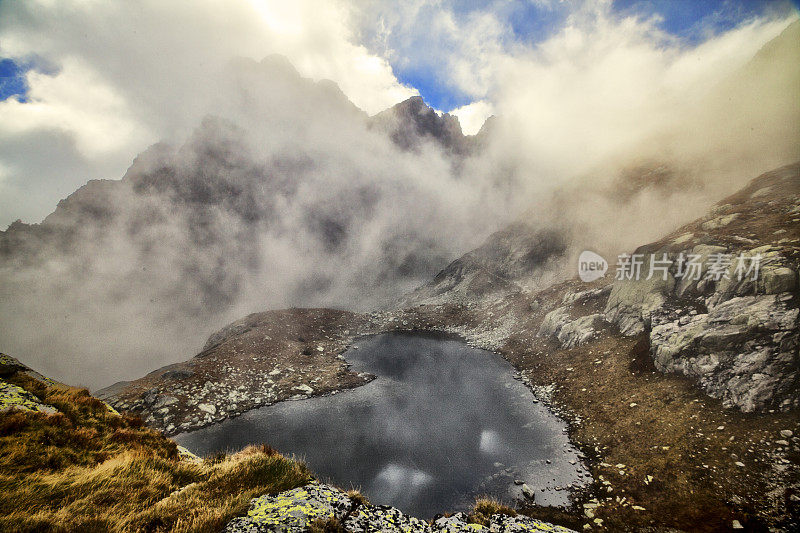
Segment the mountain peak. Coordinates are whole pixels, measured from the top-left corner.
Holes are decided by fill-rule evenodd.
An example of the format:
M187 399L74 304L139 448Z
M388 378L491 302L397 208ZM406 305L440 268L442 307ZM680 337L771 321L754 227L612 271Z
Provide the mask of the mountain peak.
M370 118L372 126L387 131L395 143L403 149L411 151L418 149L424 141L432 141L454 154L463 155L468 151L468 146L457 117L446 113L441 114L426 104L421 96L413 96Z

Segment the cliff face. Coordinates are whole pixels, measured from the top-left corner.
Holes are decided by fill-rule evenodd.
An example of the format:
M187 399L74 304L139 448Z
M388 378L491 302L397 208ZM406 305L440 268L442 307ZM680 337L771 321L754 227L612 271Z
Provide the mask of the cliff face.
M433 143L443 148L450 154L461 156L467 155L474 150L475 146L471 138L463 135L458 119L454 116L446 113L439 115L433 109L426 105L421 97L416 96L398 104L370 118L370 127L388 133L393 142L405 150L419 150L424 142Z

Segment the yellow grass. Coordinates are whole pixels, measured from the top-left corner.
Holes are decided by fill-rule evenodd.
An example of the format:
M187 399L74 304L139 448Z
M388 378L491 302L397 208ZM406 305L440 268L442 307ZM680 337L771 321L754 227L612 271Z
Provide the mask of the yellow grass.
M116 416L84 390L62 387L50 387L20 374L10 380L32 392L45 402L57 407L62 412L50 416L29 412L0 413L0 531L175 531L180 532L220 530L232 518L246 513L251 498L290 489L308 482L312 477L304 464L282 456L267 446L253 447L215 461L179 461L175 443L142 425L139 419Z

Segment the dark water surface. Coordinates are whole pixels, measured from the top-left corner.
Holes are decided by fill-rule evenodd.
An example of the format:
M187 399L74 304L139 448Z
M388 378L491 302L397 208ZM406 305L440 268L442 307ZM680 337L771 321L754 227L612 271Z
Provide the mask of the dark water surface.
M497 355L467 346L461 341L428 335L386 334L361 339L344 356L356 371L374 373L378 378L363 387L329 396L285 402L247 412L241 416L174 438L182 445L199 454L237 450L249 444L268 443L285 454L293 454L306 460L315 474L344 488L359 487L373 503L393 505L418 517L429 518L439 512L469 509L476 495L490 495L508 501L523 497L515 480L523 481L536 492L537 504L560 505L567 503L568 491L555 489L589 479L565 433L565 424L535 400L524 384L513 379L513 367Z

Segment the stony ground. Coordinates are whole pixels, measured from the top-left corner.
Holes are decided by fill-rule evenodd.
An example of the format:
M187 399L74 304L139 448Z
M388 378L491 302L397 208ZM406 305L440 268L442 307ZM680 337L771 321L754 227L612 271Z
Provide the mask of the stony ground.
M353 374L341 356L351 340L370 324L363 315L327 309L291 309L253 314L228 326L211 337L202 352L189 361L160 369L140 379L116 385L98 392L98 396L106 399L118 409L141 415L151 427L157 428L169 435L192 430L235 416L252 409L284 400L300 399L362 385L370 380L372 376Z

